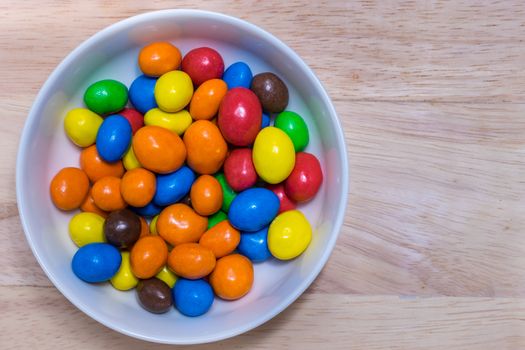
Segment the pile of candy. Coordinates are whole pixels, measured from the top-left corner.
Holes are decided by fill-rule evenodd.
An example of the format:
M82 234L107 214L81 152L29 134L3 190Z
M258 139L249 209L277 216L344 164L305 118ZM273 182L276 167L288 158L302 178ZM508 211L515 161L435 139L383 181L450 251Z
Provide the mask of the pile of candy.
M51 180L50 193L54 206L66 211L81 209L69 223L70 237L79 248L72 260L72 270L79 279L91 283L109 282L118 290L136 289L141 305L151 313L164 313L174 306L185 316L200 316L210 309L215 296L227 300L239 299L249 292L254 280L253 263L262 262L272 257L282 260L292 259L304 252L311 240L312 230L308 220L295 206L313 198L319 190L323 177L320 163L314 155L304 152L309 142L308 126L301 116L285 109L288 104L288 88L278 76L269 72L253 75L247 63L237 61L224 71L224 61L217 51L207 47L192 49L183 58L178 48L167 42L157 42L144 47L139 54L138 63L144 75L137 77L129 88L115 80L98 81L88 87L84 95L85 108L76 108L67 113L64 122L66 134L80 148L80 168L66 166ZM270 126L271 117L275 117L274 126ZM134 108L127 108L128 100Z

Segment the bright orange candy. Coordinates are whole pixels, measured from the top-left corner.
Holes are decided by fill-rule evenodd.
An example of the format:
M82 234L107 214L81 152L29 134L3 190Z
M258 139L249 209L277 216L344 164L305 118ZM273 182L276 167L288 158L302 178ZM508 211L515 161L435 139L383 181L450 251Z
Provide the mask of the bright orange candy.
M146 126L139 129L133 137L132 144L133 150L136 157L140 164L145 168L154 172L163 174L172 172L181 167L185 160L186 156L186 148L180 137L174 132L158 126Z
M145 236L150 235L149 226L146 221L142 216L139 216L139 218L141 222L141 229L140 238L144 237Z
M56 207L62 210L73 210L79 208L82 204L88 193L89 189L89 180L85 172L78 168L72 167L67 167L62 169L55 175L50 184L50 190L51 198Z
M194 210L200 215L207 216L214 214L221 208L223 200L222 188L219 182L215 177L208 175L201 175L193 184L191 188L190 195L191 203Z
M168 267L177 275L189 279L198 279L206 276L212 272L216 264L216 260L211 250L196 243L186 243L174 247L171 251L168 258Z
M162 237L149 235L141 238L134 244L130 254L131 269L134 275L139 278L144 279L150 278L154 276L163 268L167 261L168 257L168 248Z
M136 168L126 172L122 178L120 188L123 199L131 206L140 207L146 206L154 197L156 189L156 176L151 172L143 168Z
M201 174L212 174L216 172L220 169L224 162L228 148L226 143L218 127L208 120L198 120L189 126L185 133L183 138L187 153L187 162L190 168Z
M241 236L239 231L234 228L229 222L228 220L224 220L215 225L204 233L199 240L199 244L212 250L216 258L220 258L233 252L239 244Z
M216 295L223 299L229 300L233 300L241 298L249 292L253 284L254 275L253 266L250 260L242 255L238 254L233 254L221 258L217 261L216 266L210 277L210 283Z
M120 178L124 173L125 170L122 161L118 161L114 163L109 163L104 161L99 155L96 149L96 145L93 145L82 150L80 156L80 164L81 168L85 171L90 180L94 183L101 178L107 176L112 176Z
M148 45L141 49L138 58L138 63L140 68L145 75L158 77L170 71L175 70L180 66L182 58L181 55L180 50L169 42L156 42Z
M84 201L80 207L81 210L85 212L90 212L95 213L105 218L108 216L108 213L99 208L95 203L92 194L92 190L91 187Z
M177 203L167 207L161 211L156 224L158 233L165 241L174 246L191 242L198 242L201 236L206 230L208 222L207 217L200 216L191 208L187 204Z
M228 89L226 83L220 79L210 79L201 84L194 93L190 103L189 112L193 119L198 120L202 119L209 120L213 118L217 113L221 102Z
M121 179L117 177L111 176L107 176L102 178L95 182L92 188L92 194L95 204L101 209L107 211L113 211L125 208L126 204L122 196L120 191L120 187Z

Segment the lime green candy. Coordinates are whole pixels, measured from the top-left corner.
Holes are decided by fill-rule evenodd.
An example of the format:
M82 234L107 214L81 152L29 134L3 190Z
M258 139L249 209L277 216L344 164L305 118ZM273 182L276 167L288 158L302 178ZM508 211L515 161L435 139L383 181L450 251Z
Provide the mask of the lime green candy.
M128 91L126 86L119 81L107 79L96 82L88 87L84 95L84 102L89 109L94 112L101 115L105 115L118 112L124 108L128 100Z
M110 279L110 283L118 290L125 291L134 288L138 283L138 277L134 276L131 269L130 260L130 252L124 251L120 253L122 258L120 267L116 274Z
M182 110L178 112L172 113L165 112L158 108L153 108L146 113L144 117L144 125L150 125L159 126L174 132L181 136L185 131L191 124L193 120L190 114L187 110Z
M274 126L280 129L286 133L291 139L295 149L295 152L300 152L305 149L309 142L309 133L308 128L303 118L298 114L294 112L290 111L283 111L276 117L275 121Z
M283 260L289 260L298 256L304 252L310 243L312 236L312 229L306 217L299 210L289 210L278 215L272 222L269 227L267 241L268 247L272 255L278 259Z
M81 212L72 217L69 224L69 234L74 243L79 247L81 247L90 243L105 242L105 237L103 232L103 228L105 220L103 217L97 214L89 212Z
M167 266L164 266L163 268L155 277L161 280L167 284L170 288L173 288L178 278L177 277Z
M227 220L228 217L227 214L222 211L219 211L217 212L208 218L208 226L207 228L208 230L220 222Z
M97 114L85 108L75 108L68 112L64 120L64 128L67 135L75 145L82 147L88 147L95 143L98 130L103 121L103 119Z
M229 210L231 203L236 196L237 194L229 185L226 180L225 175L222 173L218 173L215 177L219 182L221 186L223 194L223 200L222 211L226 212L226 214Z

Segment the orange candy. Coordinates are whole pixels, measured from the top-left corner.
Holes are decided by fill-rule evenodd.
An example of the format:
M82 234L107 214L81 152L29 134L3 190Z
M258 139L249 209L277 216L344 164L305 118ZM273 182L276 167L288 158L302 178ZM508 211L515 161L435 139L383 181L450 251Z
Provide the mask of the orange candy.
M139 129L133 137L132 144L133 150L136 157L140 164L145 168L157 173L169 173L174 171L181 167L185 160L186 156L186 148L180 137L174 132L158 126L146 126Z
M191 208L187 204L178 203L169 206L162 210L158 218L156 226L158 233L165 241L174 246L185 243L194 242L198 242L201 236L206 230L208 222L207 218L199 215Z
M220 258L233 252L239 244L241 236L239 231L234 228L229 222L228 220L224 220L215 225L204 233L199 240L199 244L212 250L216 258Z
M211 250L196 243L186 243L174 247L171 251L168 258L168 267L177 275L189 279L198 279L206 276L212 272L216 264L216 260Z
M122 178L120 186L121 194L125 202L132 206L139 207L146 206L154 197L156 189L156 178L153 173L143 168L136 168L126 172Z
M219 259L214 270L210 276L210 283L216 295L223 299L229 300L233 300L241 298L249 292L253 284L254 275L253 266L249 259L239 254L232 254Z
M88 193L89 189L89 180L85 172L78 168L72 167L67 167L62 169L55 175L50 184L50 193L52 201L56 207L62 210L73 210L79 208L82 204Z
M143 47L139 54L138 63L140 68L145 75L159 77L165 73L176 69L180 66L182 58L179 49L170 43L166 42L156 42Z
M183 138L187 153L187 160L188 166L198 173L203 174L212 174L218 171L221 167L225 159L228 148L226 143L218 127L210 121L204 120L198 120L189 126L185 133Z
M105 218L108 216L108 213L99 208L95 203L92 194L92 189L90 189L84 201L80 207L81 210L85 212L90 212L95 213Z
M124 173L125 170L121 160L114 163L109 163L104 161L99 155L96 149L96 145L93 145L82 150L80 156L80 167L84 170L91 181L95 182L101 178L107 176L112 176L120 178Z
M145 236L150 235L150 233L149 226L145 219L141 216L139 216L139 218L141 222L141 230L140 235L139 237L141 238Z
M149 235L141 238L134 244L130 254L131 269L134 275L139 278L144 279L150 278L154 276L163 268L167 261L168 255L168 247L162 238L158 236L153 236Z
M214 214L221 208L223 200L222 188L218 180L212 176L208 175L201 175L192 185L190 193L190 197L193 209L200 215L207 216Z
M125 208L126 204L121 194L120 189L121 179L117 177L111 176L107 176L102 178L95 182L92 188L92 195L96 206L103 210L108 211L113 211Z
M209 120L213 118L217 113L221 102L228 89L227 85L222 79L210 79L201 84L194 93L190 103L189 112L193 119L198 120L202 119Z

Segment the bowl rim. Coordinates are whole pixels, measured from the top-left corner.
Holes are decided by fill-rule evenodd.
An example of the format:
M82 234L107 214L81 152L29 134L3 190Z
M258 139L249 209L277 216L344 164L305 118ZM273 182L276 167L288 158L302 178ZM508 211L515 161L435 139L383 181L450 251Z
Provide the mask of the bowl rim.
M106 27L89 37L74 49L59 63L46 80L40 89L26 119L20 139L16 165L16 188L17 204L20 218L25 236L34 255L40 266L56 288L74 305L84 313L96 321L117 332L142 340L157 343L184 345L215 342L236 336L251 330L265 323L280 313L300 297L318 276L331 254L341 230L347 205L349 185L349 170L346 145L342 128L333 104L321 82L299 55L279 39L267 31L254 24L239 18L216 12L190 9L166 9L157 11L146 12L123 19ZM182 16L193 16L208 17L231 24L249 32L256 32L278 47L305 71L316 85L316 89L320 92L324 103L328 106L330 121L336 130L336 148L338 152L338 161L341 165L341 195L338 205L339 209L334 222L334 229L338 231L331 236L321 257L315 264L313 269L296 289L294 293L285 298L271 311L266 313L250 322L221 333L216 333L211 336L205 335L191 340L161 339L130 331L126 329L107 321L79 298L64 291L54 274L47 267L35 247L29 231L29 226L26 222L26 206L20 199L24 197L25 189L20 184L26 166L24 160L27 156L30 142L31 125L38 119L40 111L49 98L50 88L68 66L98 41L102 41L124 29L132 26L143 21L149 21L159 16L177 17Z

